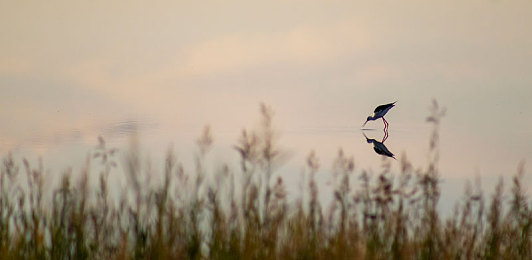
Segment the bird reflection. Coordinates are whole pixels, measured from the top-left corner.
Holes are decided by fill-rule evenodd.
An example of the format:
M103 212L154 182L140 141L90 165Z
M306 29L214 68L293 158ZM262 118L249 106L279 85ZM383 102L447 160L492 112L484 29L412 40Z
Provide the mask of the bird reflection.
M396 159L394 156L394 155L384 144L388 137L388 131L386 127L384 131L385 134L381 142L377 141L378 140L368 138L365 134L366 133L362 132L364 136L366 139L367 143L372 143L374 151L378 154Z

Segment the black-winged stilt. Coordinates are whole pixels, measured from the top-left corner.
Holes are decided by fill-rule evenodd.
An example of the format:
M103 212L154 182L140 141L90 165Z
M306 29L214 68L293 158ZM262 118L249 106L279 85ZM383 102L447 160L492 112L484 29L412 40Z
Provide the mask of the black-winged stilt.
M384 144L388 136L388 132L386 131L385 130L385 135L382 141L380 142L374 139L371 139L367 137L363 132L363 134L366 139L367 143L369 143L373 144L373 148L376 153L382 155L396 159L394 155Z
M395 106L394 104L398 101L395 101L395 102L387 104L381 105L375 108L374 113L370 116L368 116L366 122L361 126L364 127L367 122L373 120L375 120L379 118L382 118L385 125L385 130L388 126L388 122L385 120L384 116L391 108Z

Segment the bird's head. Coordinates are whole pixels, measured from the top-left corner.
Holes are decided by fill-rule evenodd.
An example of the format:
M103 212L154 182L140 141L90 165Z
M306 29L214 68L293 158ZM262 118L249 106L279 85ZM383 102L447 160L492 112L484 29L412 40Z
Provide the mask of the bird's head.
M367 122L374 119L373 118L372 116L368 116L366 121L365 122L362 126L363 128Z
M370 139L366 136L364 132L362 132L364 136L366 139L367 143L373 143L374 139Z

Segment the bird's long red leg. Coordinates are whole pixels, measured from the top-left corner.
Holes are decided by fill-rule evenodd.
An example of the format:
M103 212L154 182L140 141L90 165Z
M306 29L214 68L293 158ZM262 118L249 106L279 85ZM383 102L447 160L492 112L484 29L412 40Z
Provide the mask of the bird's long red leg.
M388 132L386 127L385 129L385 134L381 143L383 143L387 140L388 136Z
M385 130L388 126L388 123L383 116L382 118L385 125Z

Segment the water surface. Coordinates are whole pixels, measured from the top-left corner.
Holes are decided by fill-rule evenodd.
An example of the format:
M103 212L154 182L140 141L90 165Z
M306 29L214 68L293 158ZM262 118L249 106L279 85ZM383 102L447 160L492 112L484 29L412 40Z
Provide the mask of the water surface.
M190 3L155 4L136 2L118 2L101 6L96 3L74 3L62 0L60 5L14 3L2 3L0 10L0 151L3 156L9 153L37 160L40 156L55 175L68 166L81 167L101 136L111 145L127 151L129 136L137 135L143 150L155 161L161 161L168 148L172 146L184 163L192 164L196 151L195 141L204 125L210 125L215 139L210 156L214 166L237 161L237 155L233 148L242 129L255 127L259 119L259 103L264 102L275 110L274 124L279 133L279 144L290 156L277 173L297 184L306 155L313 149L320 159L324 186L330 178L327 174L340 148L355 160L356 169L379 172L384 158L377 154L361 132L360 126L377 105L399 101L386 117L390 124L386 147L396 155L397 161L389 158L394 171L405 155L417 168L426 166L431 126L424 121L434 97L447 111L440 128L440 176L449 197L459 197L465 180L480 176L488 187L501 176L507 179L514 174L520 161L532 162L532 58L531 3L527 1L498 2L418 1L385 4L372 2L340 3L325 2L260 4L243 1L204 4ZM376 130L364 132L372 139L383 140L382 121L376 120L365 126ZM525 186L532 186L531 176L527 173Z

